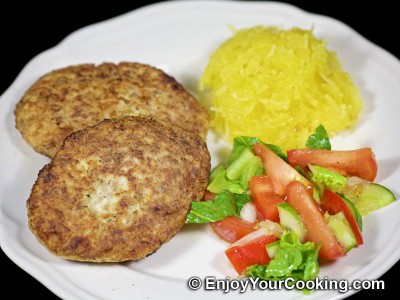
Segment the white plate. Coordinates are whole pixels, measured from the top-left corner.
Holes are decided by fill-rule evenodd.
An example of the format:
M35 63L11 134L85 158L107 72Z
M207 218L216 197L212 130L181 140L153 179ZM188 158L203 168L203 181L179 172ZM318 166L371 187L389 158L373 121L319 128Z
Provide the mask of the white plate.
M399 193L397 182L400 177L399 158L398 150L400 145L398 138L400 107L397 100L400 96L400 62L390 54L366 40L346 25L328 17L310 14L286 4L259 2L182 1L158 4L139 9L105 22L84 28L70 35L59 45L37 56L25 67L12 85L1 97L0 116L0 167L0 229L1 247L13 261L60 297L79 299L130 299L141 298L152 299L181 298L202 299L206 296L215 299L228 295L234 300L242 295L236 290L225 294L221 291L207 292L203 289L192 291L186 286L190 276L214 276L219 279L236 276L223 254L225 247L206 226L187 226L174 238L156 253L141 261L122 264L90 264L73 262L60 259L50 254L34 237L28 229L25 204L38 172L49 160L33 151L22 139L15 127L13 111L15 105L27 88L40 76L53 69L77 63L130 60L146 63L162 68L194 93L196 84L211 52L230 35L229 25L240 28L258 25L274 25L286 28L296 26L308 29L313 26L316 35L328 41L329 48L336 51L346 70L350 72L361 92L365 105L359 124L352 130L331 139L335 149L348 149L371 146L375 152L379 166L377 181ZM398 201L393 204L364 218L364 232L365 244L351 251L348 256L320 269L320 277L352 280L377 279L400 259L400 218L400 205ZM268 292L278 299L303 298L303 294L291 291L248 291L246 295L263 300ZM337 299L349 296L353 291L346 293L335 291L318 291L305 299ZM214 166L218 161L217 150L221 145L210 133L208 140Z

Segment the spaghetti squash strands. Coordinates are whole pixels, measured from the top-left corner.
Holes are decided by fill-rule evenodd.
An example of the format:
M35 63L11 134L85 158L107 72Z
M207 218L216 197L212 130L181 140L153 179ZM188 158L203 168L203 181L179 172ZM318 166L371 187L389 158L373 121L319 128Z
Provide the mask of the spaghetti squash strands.
M306 140L318 125L322 123L330 136L353 126L357 120L363 105L360 95L349 74L343 70L335 52L327 50L325 42L316 38L311 30L304 30L297 28L283 30L273 27L256 26L238 31L212 54L199 82L199 88L203 93L203 103L208 102L212 117L212 128L231 142L235 136L256 136L265 142L281 145L285 149L304 147ZM207 94L210 99L205 99Z

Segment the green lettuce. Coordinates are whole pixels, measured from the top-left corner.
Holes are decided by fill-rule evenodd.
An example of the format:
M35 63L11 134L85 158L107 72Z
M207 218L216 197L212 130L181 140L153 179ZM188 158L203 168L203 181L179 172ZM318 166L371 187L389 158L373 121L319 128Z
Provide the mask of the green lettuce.
M342 189L346 184L347 180L348 179L337 172L336 172L326 168L315 165L309 165L309 168L311 172L311 176L310 178L311 182L318 185L322 185L327 188L334 191L338 191Z
M219 193L224 191L228 191L232 193L241 194L246 192L246 187L241 185L239 182L232 180L229 179L226 174L226 170L225 168L221 168L215 172L213 178L207 187L207 191L208 190L214 193Z
M301 280L303 281L314 280L317 276L319 272L318 253L320 246L315 247L313 242L300 243L299 238L293 231L287 231L282 236L279 242L279 245L275 253L275 257L266 265L257 265L249 266L246 271L246 275L255 278L259 278L265 280L284 280L290 277L296 281Z
M263 174L263 165L260 157L254 155L252 151L248 149L244 149L236 159L227 167L226 172L226 177L230 180L238 182L243 188L246 192L248 189L248 182L252 176L259 175Z
M248 189L248 182L252 176L262 175L264 172L263 165L260 157L256 156L250 148L242 148L241 152L235 155L235 159L230 160L226 168L217 165L218 170L212 172L212 179L207 188L210 192L219 193L225 190L235 193L245 193Z
M211 173L209 179L209 184L207 187L208 190L215 193L219 193L225 190L235 193L244 193L248 191L248 183L251 177L264 174L263 164L261 158L255 155L253 149L253 145L256 143L260 143L270 148L275 153L287 162L287 157L284 151L276 145L264 143L255 137L239 136L234 139L232 149L228 158L226 166L221 164L214 168Z
M250 196L246 194L235 194L228 191L225 191L215 196L214 200L204 201L193 201L191 205L191 209L186 219L186 224L193 223L198 223L196 224L215 222L223 219L229 216L240 216L240 212L243 206L250 200Z
M328 134L323 125L321 123L315 130L313 134L309 136L308 140L306 142L306 147L308 148L321 149L331 150L331 146Z
M265 143L256 137L242 136L240 136L233 139L233 147L231 151L230 155L228 159L228 164L231 164L234 160L238 159L237 158L243 150L244 149L249 149L253 152L253 145L257 143L263 144L264 145L268 147L276 154L287 162L288 161L286 153L278 146L273 144L269 144Z

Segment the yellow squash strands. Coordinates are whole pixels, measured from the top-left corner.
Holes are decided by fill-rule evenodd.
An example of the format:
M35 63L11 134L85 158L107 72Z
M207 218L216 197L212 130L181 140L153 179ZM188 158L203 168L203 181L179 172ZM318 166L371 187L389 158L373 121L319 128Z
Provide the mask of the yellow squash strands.
M358 91L348 73L344 71L334 52L328 51L324 41L316 39L311 30L303 30L296 28L289 30L282 30L272 27L257 26L252 28L240 30L218 48L211 56L199 84L200 90L208 93L210 99L204 101L209 101L212 118L212 126L216 132L223 135L230 141L237 135L257 136L265 142L279 145L285 149L304 147L306 140L319 124L323 124L329 135L332 136L340 131L353 126L357 119L362 108L362 102Z

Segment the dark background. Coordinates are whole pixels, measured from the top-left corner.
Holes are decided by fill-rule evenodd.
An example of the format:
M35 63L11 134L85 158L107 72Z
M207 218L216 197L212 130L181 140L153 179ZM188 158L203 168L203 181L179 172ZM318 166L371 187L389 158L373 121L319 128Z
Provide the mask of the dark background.
M0 95L6 90L27 62L41 52L57 44L70 33L86 25L105 20L149 3L152 1L145 2L131 1L124 4L109 1L105 2L97 1L90 4L83 2L61 1L49 2L52 6L34 1L23 4L19 1L7 2L0 3L0 51L1 55L0 88ZM342 21L352 27L366 38L400 58L399 30L397 9L387 1L372 2L374 4L367 4L363 1L347 1L343 4L336 1L283 1L297 6L307 11L330 16ZM2 294L17 297L27 294L43 299L51 299L56 298L47 288L17 266L1 251L0 256L0 269L2 276ZM385 282L385 290L375 290L361 291L350 298L354 299L370 296L397 298L400 294L399 285L395 283L400 274L400 263L398 263L381 277Z

